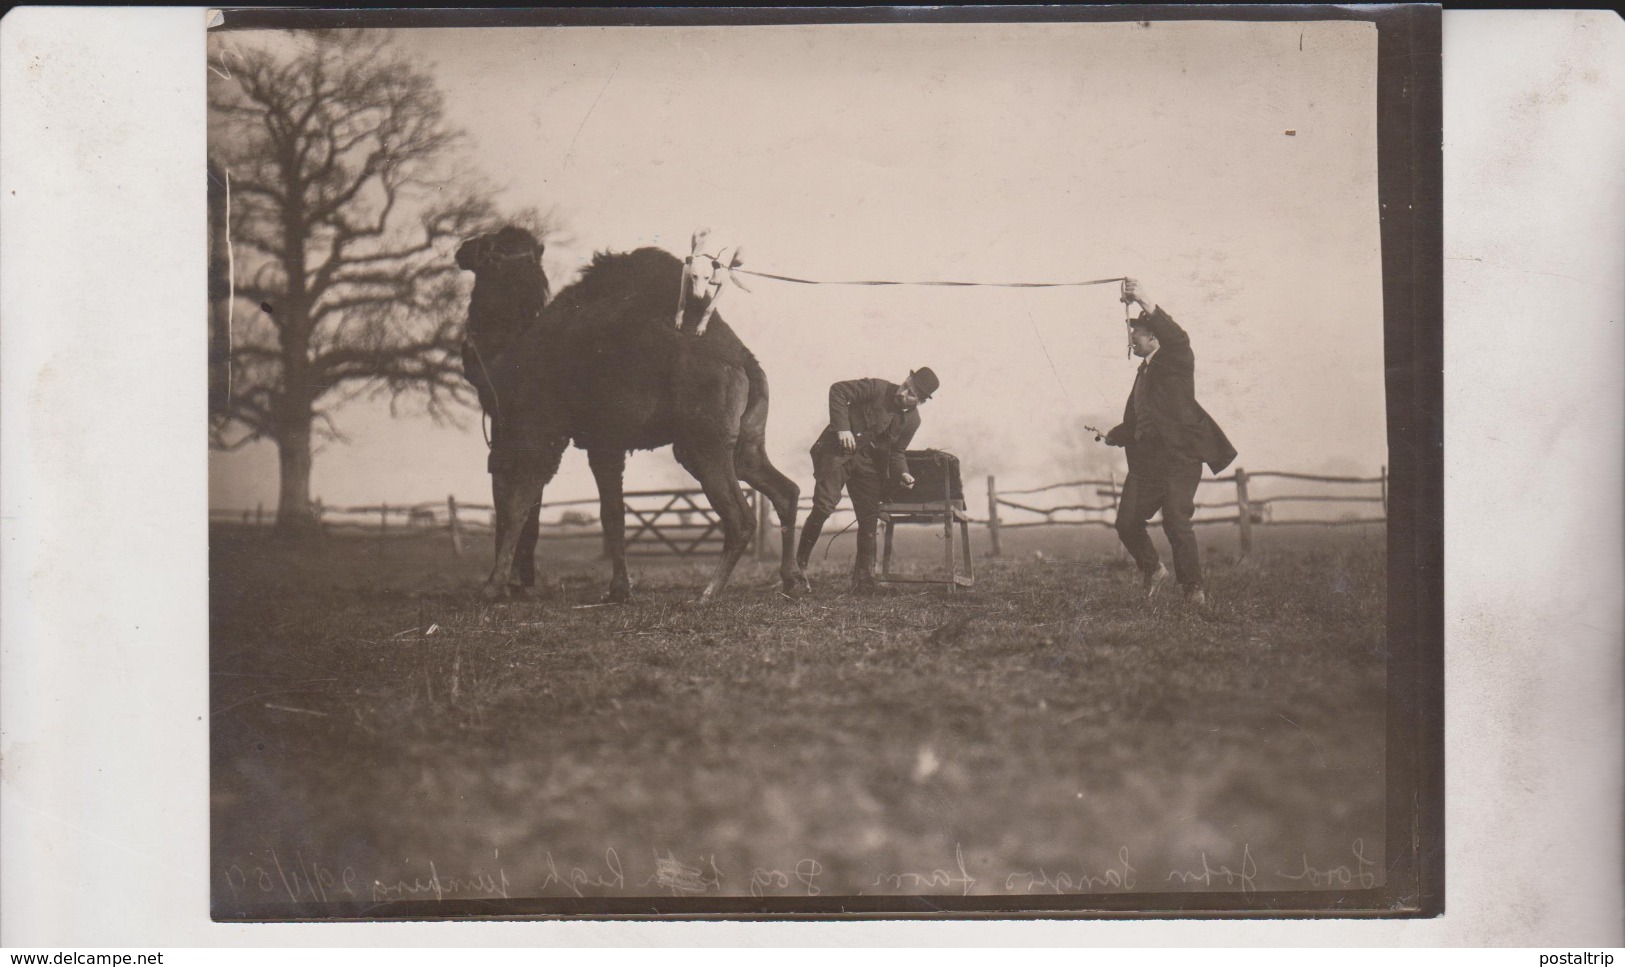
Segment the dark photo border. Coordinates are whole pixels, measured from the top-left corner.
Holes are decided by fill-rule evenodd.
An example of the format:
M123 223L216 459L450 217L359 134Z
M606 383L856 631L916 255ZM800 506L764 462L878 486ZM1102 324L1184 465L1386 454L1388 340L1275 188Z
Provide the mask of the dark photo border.
M1162 4L1097 6L705 8L559 8L466 10L226 8L217 30L365 27L635 26L902 23L1047 23L1147 21L1356 21L1372 23L1378 31L1377 86L1378 170L1390 485L1387 580L1386 885L1377 889L1276 892L1145 893L1071 896L912 896L535 898L525 899L269 904L213 913L222 922L575 918L606 919L758 920L1104 918L1307 918L1435 917L1444 911L1443 307L1441 9L1438 5L1312 6L1179 6Z

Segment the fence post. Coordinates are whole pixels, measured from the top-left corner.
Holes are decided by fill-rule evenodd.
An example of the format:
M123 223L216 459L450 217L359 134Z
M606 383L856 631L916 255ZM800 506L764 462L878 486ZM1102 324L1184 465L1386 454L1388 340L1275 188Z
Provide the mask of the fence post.
M313 510L318 526L318 530L325 535L325 522L324 517L325 509L321 498L317 497L313 502Z
M1247 486L1247 474L1243 468L1238 467L1235 472L1235 480L1238 510L1238 521L1240 532L1240 557L1245 560L1250 554L1252 546L1252 521Z
M1119 509L1121 496L1115 480L1115 468L1111 468L1108 474L1112 503L1113 519L1107 526L1114 526ZM1124 560L1127 556L1127 551L1121 540L1113 540L1114 558L1119 561Z
M995 476L990 474L987 478L988 498L988 525L991 542L991 556L997 558L1001 556L1000 529L1000 522L998 512L998 499Z
M387 529L388 507L387 503L381 503L379 508L380 512L380 538L387 536Z
M1388 500L1388 488L1386 470L1386 465L1382 465L1380 472L1381 491L1382 507L1385 519L1389 514Z
M941 469L945 482L945 494L942 507L944 532L943 533L945 574L948 580L947 591L952 595L957 589L957 583L953 580L957 570L955 563L955 546L954 519L950 486L951 479L945 464Z
M263 527L264 519L264 514L263 501L257 504L255 515L255 524L256 528Z
M462 558L464 554L463 536L459 519L457 506L454 495L448 495L447 501L448 511L448 523L453 550L457 557Z

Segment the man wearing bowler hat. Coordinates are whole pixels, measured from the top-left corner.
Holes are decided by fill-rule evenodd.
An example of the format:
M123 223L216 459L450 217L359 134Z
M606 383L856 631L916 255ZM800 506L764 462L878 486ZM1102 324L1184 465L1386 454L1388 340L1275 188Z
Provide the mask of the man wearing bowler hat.
M1173 553L1175 574L1190 604L1206 603L1200 557L1191 519L1204 462L1217 475L1235 459L1236 451L1217 424L1194 399L1195 360L1188 334L1151 299L1135 278L1124 281L1122 298L1125 303L1138 303L1142 311L1130 324L1132 353L1142 359L1121 423L1106 435L1106 444L1126 447L1129 471L1124 483L1115 526L1121 540L1141 570L1147 595L1154 595L1169 574L1147 532L1146 523L1160 508L1165 532Z
M815 479L813 504L800 537L797 560L805 570L826 519L835 510L844 489L850 496L858 524L857 552L852 575L852 590L866 594L877 588L874 576L880 499L891 479L908 489L915 481L909 473L905 453L921 422L918 407L939 389L939 379L930 368L914 369L900 385L877 377L833 383L828 395L829 423L811 449Z

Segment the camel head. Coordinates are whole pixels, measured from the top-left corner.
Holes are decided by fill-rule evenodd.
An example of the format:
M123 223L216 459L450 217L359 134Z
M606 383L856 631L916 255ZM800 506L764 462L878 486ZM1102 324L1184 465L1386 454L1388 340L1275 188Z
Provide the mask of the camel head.
M694 329L695 335L703 335L728 282L746 288L734 272L742 263L742 246L708 246L710 230L700 229L691 236L691 253L684 263L684 272L675 322L677 328L682 329L686 312L690 304L700 307L700 318Z
M458 268L475 273L475 281L469 303L468 338L478 337L491 353L499 351L511 337L537 318L550 297L550 288L540 262L545 247L523 228L510 226L468 240L461 245L454 256Z
M538 267L545 247L527 231L519 227L509 226L497 231L478 236L463 243L456 252L455 259L459 268L477 273L487 269L512 264L524 264Z

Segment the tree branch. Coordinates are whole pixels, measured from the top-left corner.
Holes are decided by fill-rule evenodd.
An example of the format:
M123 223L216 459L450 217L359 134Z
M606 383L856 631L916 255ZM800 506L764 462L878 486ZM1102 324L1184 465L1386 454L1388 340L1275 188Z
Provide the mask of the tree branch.
M348 399L387 392L393 403L420 395L436 419L473 397L461 370L460 341L466 294L458 271L446 256L445 243L490 225L495 216L489 187L457 166L454 153L463 135L445 122L442 98L430 75L398 53L385 34L338 30L300 33L294 45L278 39L232 57L229 71L209 71L210 154L231 177L229 236L235 246L233 295L249 306L270 305L273 312L238 312L228 359L231 375L229 399L211 396L211 444L223 448L240 447L254 439L304 433L313 427L278 424L308 417L321 437L337 434L330 415ZM210 36L214 50L226 41Z

